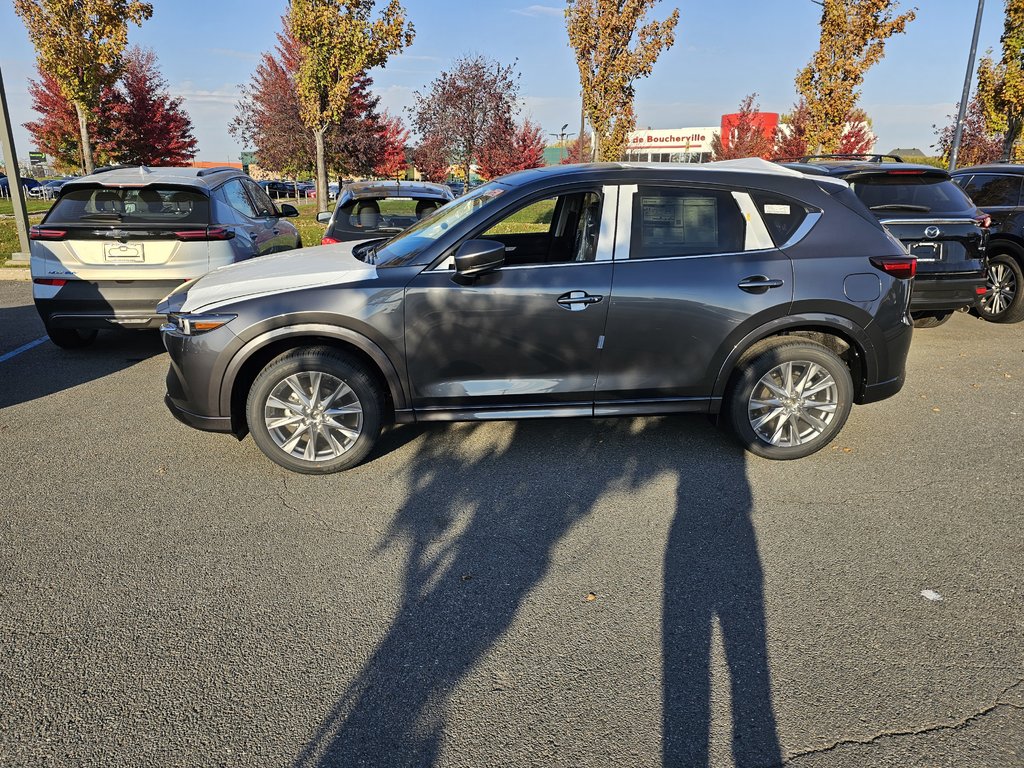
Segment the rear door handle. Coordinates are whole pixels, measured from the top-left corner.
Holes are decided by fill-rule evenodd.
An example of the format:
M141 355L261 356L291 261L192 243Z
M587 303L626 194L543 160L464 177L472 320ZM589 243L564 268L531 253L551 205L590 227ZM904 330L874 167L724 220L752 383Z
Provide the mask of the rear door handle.
M781 279L775 279L769 278L763 275L753 275L742 280L737 284L739 288L749 293L759 294L767 292L768 289L783 286L785 282Z
M561 307L570 311L582 311L592 304L596 304L602 300L602 296L588 294L584 291L577 290L568 292L558 297L557 302Z

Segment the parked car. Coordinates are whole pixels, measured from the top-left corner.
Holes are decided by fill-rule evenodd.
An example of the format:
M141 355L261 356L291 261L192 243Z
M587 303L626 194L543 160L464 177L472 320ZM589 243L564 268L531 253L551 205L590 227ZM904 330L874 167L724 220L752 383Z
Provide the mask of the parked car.
M49 180L28 191L29 197L36 199L55 199L60 190L69 179L56 179L54 180Z
M985 242L989 217L954 184L946 171L930 166L905 163L898 156L878 155L826 155L801 158L799 162L786 164L792 168L848 181L855 193L894 236L898 238L919 261L911 302L911 312L917 327L934 327L948 320L954 311L970 309L984 292L986 283Z
M31 196L32 190L40 186L40 182L34 178L28 177L20 177L21 185L26 194ZM10 197L10 181L6 175L0 174L0 197Z
M447 183L447 185L453 194L454 197L459 197L466 193L466 186L463 182L455 181L451 181Z
M751 452L773 459L796 459L823 448L838 434L854 403L875 402L899 392L913 330L907 310L916 262L840 180L812 177L758 159L686 167L610 164L550 167L519 172L487 184L391 238L305 249L270 260L224 267L174 290L158 307L168 318L161 332L171 360L165 402L179 420L201 429L251 435L268 458L296 472L325 473L353 467L371 451L385 422L399 422L654 414L684 411L720 414Z
M72 349L92 343L98 329L114 327L144 329L157 327L164 318L155 311L158 301L175 287L214 268L258 256L301 247L299 232L286 218L299 215L290 205L276 206L251 179L236 168L135 168L103 171L66 182L43 221L30 229L34 301L50 339L59 346Z
M296 187L293 182L276 180L270 181L259 181L258 184L271 199L292 198L296 197Z
M327 225L321 244L328 244L394 235L412 225L453 199L450 190L444 185L422 182L365 181L352 183L344 187L333 212L321 212L317 217L318 221Z
M1022 196L1022 181L1024 177L1024 166L1009 164L995 164L959 169L952 173L953 179L991 219L987 252L988 259L986 292L976 303L975 312L985 320L1000 323L1016 323L1024 320L1024 200Z

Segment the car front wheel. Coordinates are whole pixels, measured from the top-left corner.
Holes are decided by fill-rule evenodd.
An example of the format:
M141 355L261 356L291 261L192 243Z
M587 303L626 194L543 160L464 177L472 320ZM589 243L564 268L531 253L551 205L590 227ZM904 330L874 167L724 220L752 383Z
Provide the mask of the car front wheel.
M821 345L800 340L778 342L745 361L732 388L726 405L733 430L747 450L765 458L783 460L802 458L822 449L839 433L852 407L853 386L849 369L839 357Z
M271 460L292 471L309 474L327 474L351 468L361 462L375 445L381 431L383 400L378 384L358 361L337 350L319 346L294 350L271 361L256 378L249 393L246 410L249 428L257 445Z
M1024 295L1022 291L1024 276L1020 263L1010 255L998 254L990 257L987 270L987 282L985 294L978 299L976 306L978 314L984 319L991 322L1009 324L1024 321Z

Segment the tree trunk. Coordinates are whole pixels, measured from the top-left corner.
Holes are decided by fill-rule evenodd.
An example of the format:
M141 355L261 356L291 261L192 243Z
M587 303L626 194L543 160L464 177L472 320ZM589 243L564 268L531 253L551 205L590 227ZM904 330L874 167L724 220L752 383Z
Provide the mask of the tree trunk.
M467 190L469 189L470 181L470 174L471 172L470 167L470 163L468 159L464 165L465 181L465 185L464 189Z
M1019 121L1010 119L1007 124L1007 128L1004 134L1003 149L1001 161L1005 163L1009 163L1013 161L1013 151L1021 132L1021 125Z
M325 136L328 126L324 126L314 131L316 147L316 186L317 208L319 212L328 211L330 207L328 196L328 182L325 152Z
M88 130L87 119L87 112L85 106L78 101L74 105L78 116L80 136L80 146L85 174L91 174L94 170L92 151Z
M598 162L601 160L600 151L601 138L597 129L592 126L592 132L593 136L592 145L592 155L591 162Z

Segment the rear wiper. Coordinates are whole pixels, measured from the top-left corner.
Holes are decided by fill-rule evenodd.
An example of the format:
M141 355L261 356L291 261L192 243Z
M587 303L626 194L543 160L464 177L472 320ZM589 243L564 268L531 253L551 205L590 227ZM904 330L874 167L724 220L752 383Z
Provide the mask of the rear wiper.
M919 212L930 212L930 208L926 206L910 204L903 204L895 203L893 204L886 204L871 206L870 210L874 211L891 210L905 210Z
M120 222L123 218L121 214L111 212L109 213L104 213L82 214L82 219L102 221L113 221Z

